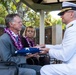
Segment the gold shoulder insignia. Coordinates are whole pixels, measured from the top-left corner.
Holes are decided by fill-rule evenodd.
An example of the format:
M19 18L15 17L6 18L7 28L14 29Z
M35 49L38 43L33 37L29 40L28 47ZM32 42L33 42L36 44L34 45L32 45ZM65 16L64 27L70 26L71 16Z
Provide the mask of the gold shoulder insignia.
M69 27L68 25L68 28L73 26L73 25L72 23Z

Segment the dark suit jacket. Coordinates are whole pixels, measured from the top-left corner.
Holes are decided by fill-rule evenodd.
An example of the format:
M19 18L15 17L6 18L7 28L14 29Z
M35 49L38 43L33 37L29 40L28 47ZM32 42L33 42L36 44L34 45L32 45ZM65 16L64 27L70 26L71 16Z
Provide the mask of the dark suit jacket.
M21 35L21 40L24 48L25 47L29 47L29 45L26 39L22 36Z
M14 45L13 42L10 37L7 33L4 33L0 38L0 56L3 61L13 61L17 63L18 64L25 63L26 61L26 60L25 56L18 56L20 55L15 56L14 54L17 49Z
M21 42L22 40L23 47L30 47L26 39L27 38L21 37ZM32 48L33 46L33 45L31 41L30 42Z
M7 33L4 33L0 38L0 56L3 61L13 61L18 64L26 63L26 59L25 56L21 56L17 55L15 56L14 54L17 49L16 48L13 44L13 43L10 37ZM35 72L35 71L31 70L34 69L36 70L38 74L37 75L41 75L39 73L41 66L31 65L27 65L23 66L23 68L19 67L19 75L36 75ZM32 68L32 69L28 69L31 68ZM29 73L29 71L30 71L30 72Z

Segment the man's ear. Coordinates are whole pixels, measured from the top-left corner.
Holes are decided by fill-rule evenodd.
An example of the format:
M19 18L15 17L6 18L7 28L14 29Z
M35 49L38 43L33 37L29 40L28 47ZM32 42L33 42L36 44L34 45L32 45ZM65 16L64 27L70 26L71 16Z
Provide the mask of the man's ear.
M13 22L9 22L9 25L12 26L13 26Z

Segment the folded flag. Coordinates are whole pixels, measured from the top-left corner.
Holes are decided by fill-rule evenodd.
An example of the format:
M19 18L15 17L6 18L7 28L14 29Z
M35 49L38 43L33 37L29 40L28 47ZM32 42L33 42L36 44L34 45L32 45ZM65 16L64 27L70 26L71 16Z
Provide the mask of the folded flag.
M23 49L15 51L15 54L26 55L31 53L32 54L40 52L39 48L23 48Z

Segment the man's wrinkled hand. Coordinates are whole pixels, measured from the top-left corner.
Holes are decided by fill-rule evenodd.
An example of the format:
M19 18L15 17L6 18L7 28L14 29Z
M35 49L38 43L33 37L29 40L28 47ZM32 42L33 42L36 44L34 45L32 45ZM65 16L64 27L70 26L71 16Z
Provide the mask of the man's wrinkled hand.
M48 48L40 48L41 52L40 50L40 54L44 54L48 53L50 49Z
M45 48L45 45L43 44L39 45L36 45L35 48Z

